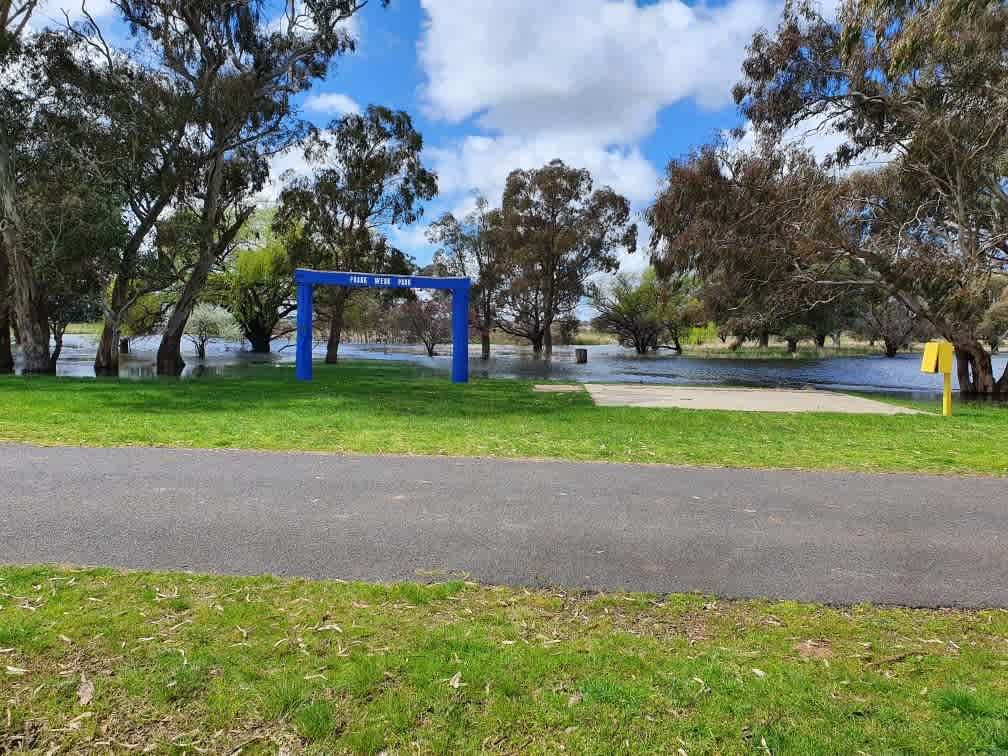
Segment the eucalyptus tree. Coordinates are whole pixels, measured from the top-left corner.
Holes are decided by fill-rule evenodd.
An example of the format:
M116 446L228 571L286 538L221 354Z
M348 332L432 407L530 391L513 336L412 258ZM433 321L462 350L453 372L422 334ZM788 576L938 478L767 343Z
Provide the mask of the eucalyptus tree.
M12 308L19 335L26 372L48 372L50 368L49 329L44 283L24 242L25 220L20 194L34 167L50 162L75 160L71 147L81 145L76 151L86 152L92 124L79 120L78 103L60 75L73 66L72 45L62 34L47 32L24 36L25 16L0 5L0 17L6 17L7 25L0 34L0 237L6 257Z
M965 3L952 0L847 0L840 5L838 22L822 17L814 3L804 1L787 4L778 30L754 36L735 95L743 113L759 131L776 136L801 123L819 123L844 137L832 160L840 165L880 153L896 157L886 172L847 183L848 217L868 220L862 229L867 235L841 245L851 265L901 301L955 344L962 389L985 393L1008 390L1008 370L998 380L979 335L988 278L1008 268L1008 233L1004 220L1008 211L1008 7L1003 3Z
M128 314L136 302L169 286L174 281L173 270L158 254L152 237L158 223L188 198L182 187L192 187L200 175L204 146L200 130L193 127L197 101L195 91L181 83L166 69L153 64L146 56L136 56L108 45L97 22L85 12L83 21L67 28L88 54L82 57L75 83L89 118L109 124L102 138L100 172L102 182L121 197L131 233L115 259L112 282L102 303L103 326L94 364L96 375L118 375L120 332L126 325Z
M811 309L829 306L835 299L847 296L860 285L842 262L824 263L820 253L820 239L836 240L839 230L836 205L831 202L836 181L805 151L795 148L781 148L772 141L763 141L748 151L723 142L701 146L685 159L670 161L664 184L644 216L652 229L651 260L660 276L670 278L695 274L700 284L699 297L709 318L727 326L732 333L755 336L765 346L770 335L805 318ZM815 285L830 274L832 289Z
M212 279L210 288L215 289L215 300L232 314L243 336L249 343L253 353L270 353L272 340L294 329L281 329L280 325L296 308L293 268L286 244L280 239L270 239L258 246L238 251L224 273Z
M0 374L7 374L13 372L14 364L11 341L10 296L9 266L2 239L0 239Z
M292 248L292 257L298 265L373 273L408 273L412 269L409 260L385 237L389 229L414 223L422 216L421 202L437 195L437 178L421 161L423 141L407 113L372 105L364 113L346 115L330 123L327 133L309 146L305 154L315 166L313 175L296 179L282 192L275 225L283 233L297 232L298 243ZM337 362L345 306L353 290L337 289L319 302L329 310L329 333L326 362Z
M157 366L159 374L179 374L184 367L180 347L186 323L214 265L253 210L252 198L265 182L267 158L303 140L310 127L297 118L293 98L327 75L332 59L353 49L354 43L345 23L365 5L357 0L285 0L277 5L253 0L114 0L133 34L169 76L171 84L187 97L192 109L186 133L198 135L197 170L188 177L188 199L199 209L201 232L200 253L179 292L158 349ZM279 6L280 16L270 15Z
M12 309L10 305L12 293L6 245L16 237L17 215L14 190L14 170L12 164L11 125L3 118L0 134L0 374L13 372L14 367L10 333ZM5 70L11 66L15 57L15 49L19 44L38 0L0 0L0 70ZM5 90L0 105L8 107L9 95ZM5 80L0 86L8 86Z
M621 345L633 347L639 355L665 348L673 349L678 355L682 353L681 338L682 330L698 322L699 310L693 296L693 280L687 276L671 279L659 280L653 268L648 268L638 277L622 274L617 275L610 281L593 283L589 289L591 306L598 312L591 324L598 330L616 336Z
M505 332L528 339L536 352L552 353L552 325L558 318L571 312L585 293L587 280L593 273L614 271L618 264L617 253L621 248L631 253L636 250L637 226L631 222L629 201L607 186L595 191L589 171L569 167L558 159L538 169L513 171L508 177L503 199L502 217L504 233L509 250L505 289L498 324Z
M491 208L486 198L478 193L475 198L475 208L460 220L450 213L445 213L428 228L428 239L441 247L435 256L450 275L469 277L472 281L470 322L481 336L481 359L490 359L491 333L496 324L499 301L503 292L507 250L504 241L500 209Z

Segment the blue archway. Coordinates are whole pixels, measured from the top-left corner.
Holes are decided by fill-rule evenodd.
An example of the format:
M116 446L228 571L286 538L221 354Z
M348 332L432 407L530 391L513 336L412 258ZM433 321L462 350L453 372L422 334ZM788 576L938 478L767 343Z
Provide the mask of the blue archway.
M294 277L297 288L297 331L296 376L298 380L308 381L312 380L312 331L313 287L317 285L340 286L352 288L404 288L446 290L452 292L452 383L468 383L468 317L471 280L467 278L447 278L323 271L304 269L296 269Z

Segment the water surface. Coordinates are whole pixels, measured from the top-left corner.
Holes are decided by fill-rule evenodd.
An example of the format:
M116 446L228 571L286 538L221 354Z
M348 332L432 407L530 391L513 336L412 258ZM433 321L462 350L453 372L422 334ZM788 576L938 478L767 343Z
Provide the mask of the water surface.
M843 356L812 359L751 359L680 357L670 353L643 356L614 345L588 346L588 364L575 364L573 347L558 347L551 360L533 355L530 349L509 345L495 346L490 361L480 361L478 345L470 348L470 369L472 376L568 381L804 388L811 387L836 390L874 392L932 398L940 391L940 377L920 373L920 354L902 354L891 360L882 356ZM193 379L205 375L240 374L251 365L293 363L294 346L286 341L275 342L272 355L254 355L243 350L241 344L221 341L210 344L206 361L197 360L190 344L183 350L188 364L184 376ZM435 358L429 358L421 347L403 345L343 344L340 354L346 358L411 362L448 375L450 371L451 346L440 347ZM93 377L94 340L86 336L68 336L58 368L58 375ZM132 353L122 361L121 376L125 378L155 378L154 362L157 338L133 340ZM1006 357L994 356L995 372L1005 369ZM325 354L324 343L315 347L317 358Z

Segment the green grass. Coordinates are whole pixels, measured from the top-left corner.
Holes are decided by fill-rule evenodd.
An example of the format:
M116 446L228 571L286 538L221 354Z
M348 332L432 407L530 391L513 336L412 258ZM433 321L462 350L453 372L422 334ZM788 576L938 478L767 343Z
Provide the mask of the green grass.
M362 362L317 367L315 383L295 383L292 367L262 367L232 378L145 382L12 376L0 378L0 440L53 444L110 446L131 445L404 454L435 454L783 468L1007 474L1008 459L997 441L1008 437L1008 407L959 404L950 420L936 415L871 416L867 415L759 413L595 407L586 393L534 394L531 383L506 380L475 380L467 385L452 385L447 378L405 365Z
M885 353L881 347L855 343L845 346L836 347L829 345L818 349L814 344L806 343L799 344L797 353L788 353L786 344L772 344L766 348L753 345L743 345L735 350L719 343L708 343L701 345L684 345L684 356L692 358L765 360L824 359L835 357L848 357L879 356Z
M101 334L103 326L102 321L96 322L72 323L68 325L65 333L68 335L84 335L97 337Z
M678 753L998 753L1008 747L1008 612L933 611L714 600L700 596L587 595L481 587L470 583L379 585L26 567L0 570L0 753L107 753L149 748L156 753L337 753Z

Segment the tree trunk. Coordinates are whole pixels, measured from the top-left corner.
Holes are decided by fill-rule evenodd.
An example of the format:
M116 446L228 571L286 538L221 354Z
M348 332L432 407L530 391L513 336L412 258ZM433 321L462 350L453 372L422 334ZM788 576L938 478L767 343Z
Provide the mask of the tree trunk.
M7 260L5 253L0 249L0 374L8 374L13 372L14 365L11 341L11 331L9 297L9 284Z
M543 342L543 346L546 356L551 356L553 351L552 336L552 323L547 323L542 336Z
M528 337L532 345L533 350L534 354L539 355L543 352L543 335L541 332L529 337Z
M785 341L787 341L787 349L788 353L793 354L797 353L798 340L789 338Z
M759 334L759 346L764 349L769 347L770 334L767 332L763 332Z
M815 343L817 347L821 349L825 347L826 341L828 334L815 334Z
M118 336L118 324L113 322L110 318L106 317L103 326L94 363L94 369L96 376L118 377L119 373L120 340Z
M225 166L225 157L221 151L216 157L208 180L201 213L202 233L200 256L192 270L167 323L157 354L157 375L179 376L186 366L181 354L181 345L186 325L199 296L204 288L214 262L223 248L229 243L240 227L234 225L220 238L216 238L214 224L218 216L220 194Z
M105 317L94 365L96 376L106 376L117 377L119 373L119 337L120 323L128 296L129 284L125 272L121 271L116 277L111 291L109 311Z
M350 292L342 288L337 288L334 293L333 302L330 311L330 324L325 363L334 364L338 363L338 352L341 340L346 305L350 297Z
M987 394L994 394L998 389L1001 382L995 382L991 357L977 341L963 341L955 344L955 350L960 391L964 393Z
M50 358L50 372L54 375L57 371L57 363L62 351L64 336L67 324L61 324L56 326L53 333L54 345Z
M54 371L50 362L48 313L43 286L36 273L29 258L18 247L18 232L21 222L15 199L13 148L7 139L0 135L0 220L0 230L3 248L6 253L13 293L13 310L17 324L24 361L24 373L49 373Z
M259 354L267 354L271 352L272 328L268 328L262 323L251 324L245 334L245 338L250 342L252 352Z
M888 358L894 358L896 357L900 347L900 344L897 342L889 340L884 341L885 356Z
M480 330L481 338L481 360L490 360L491 344L491 333L489 327L485 327Z

